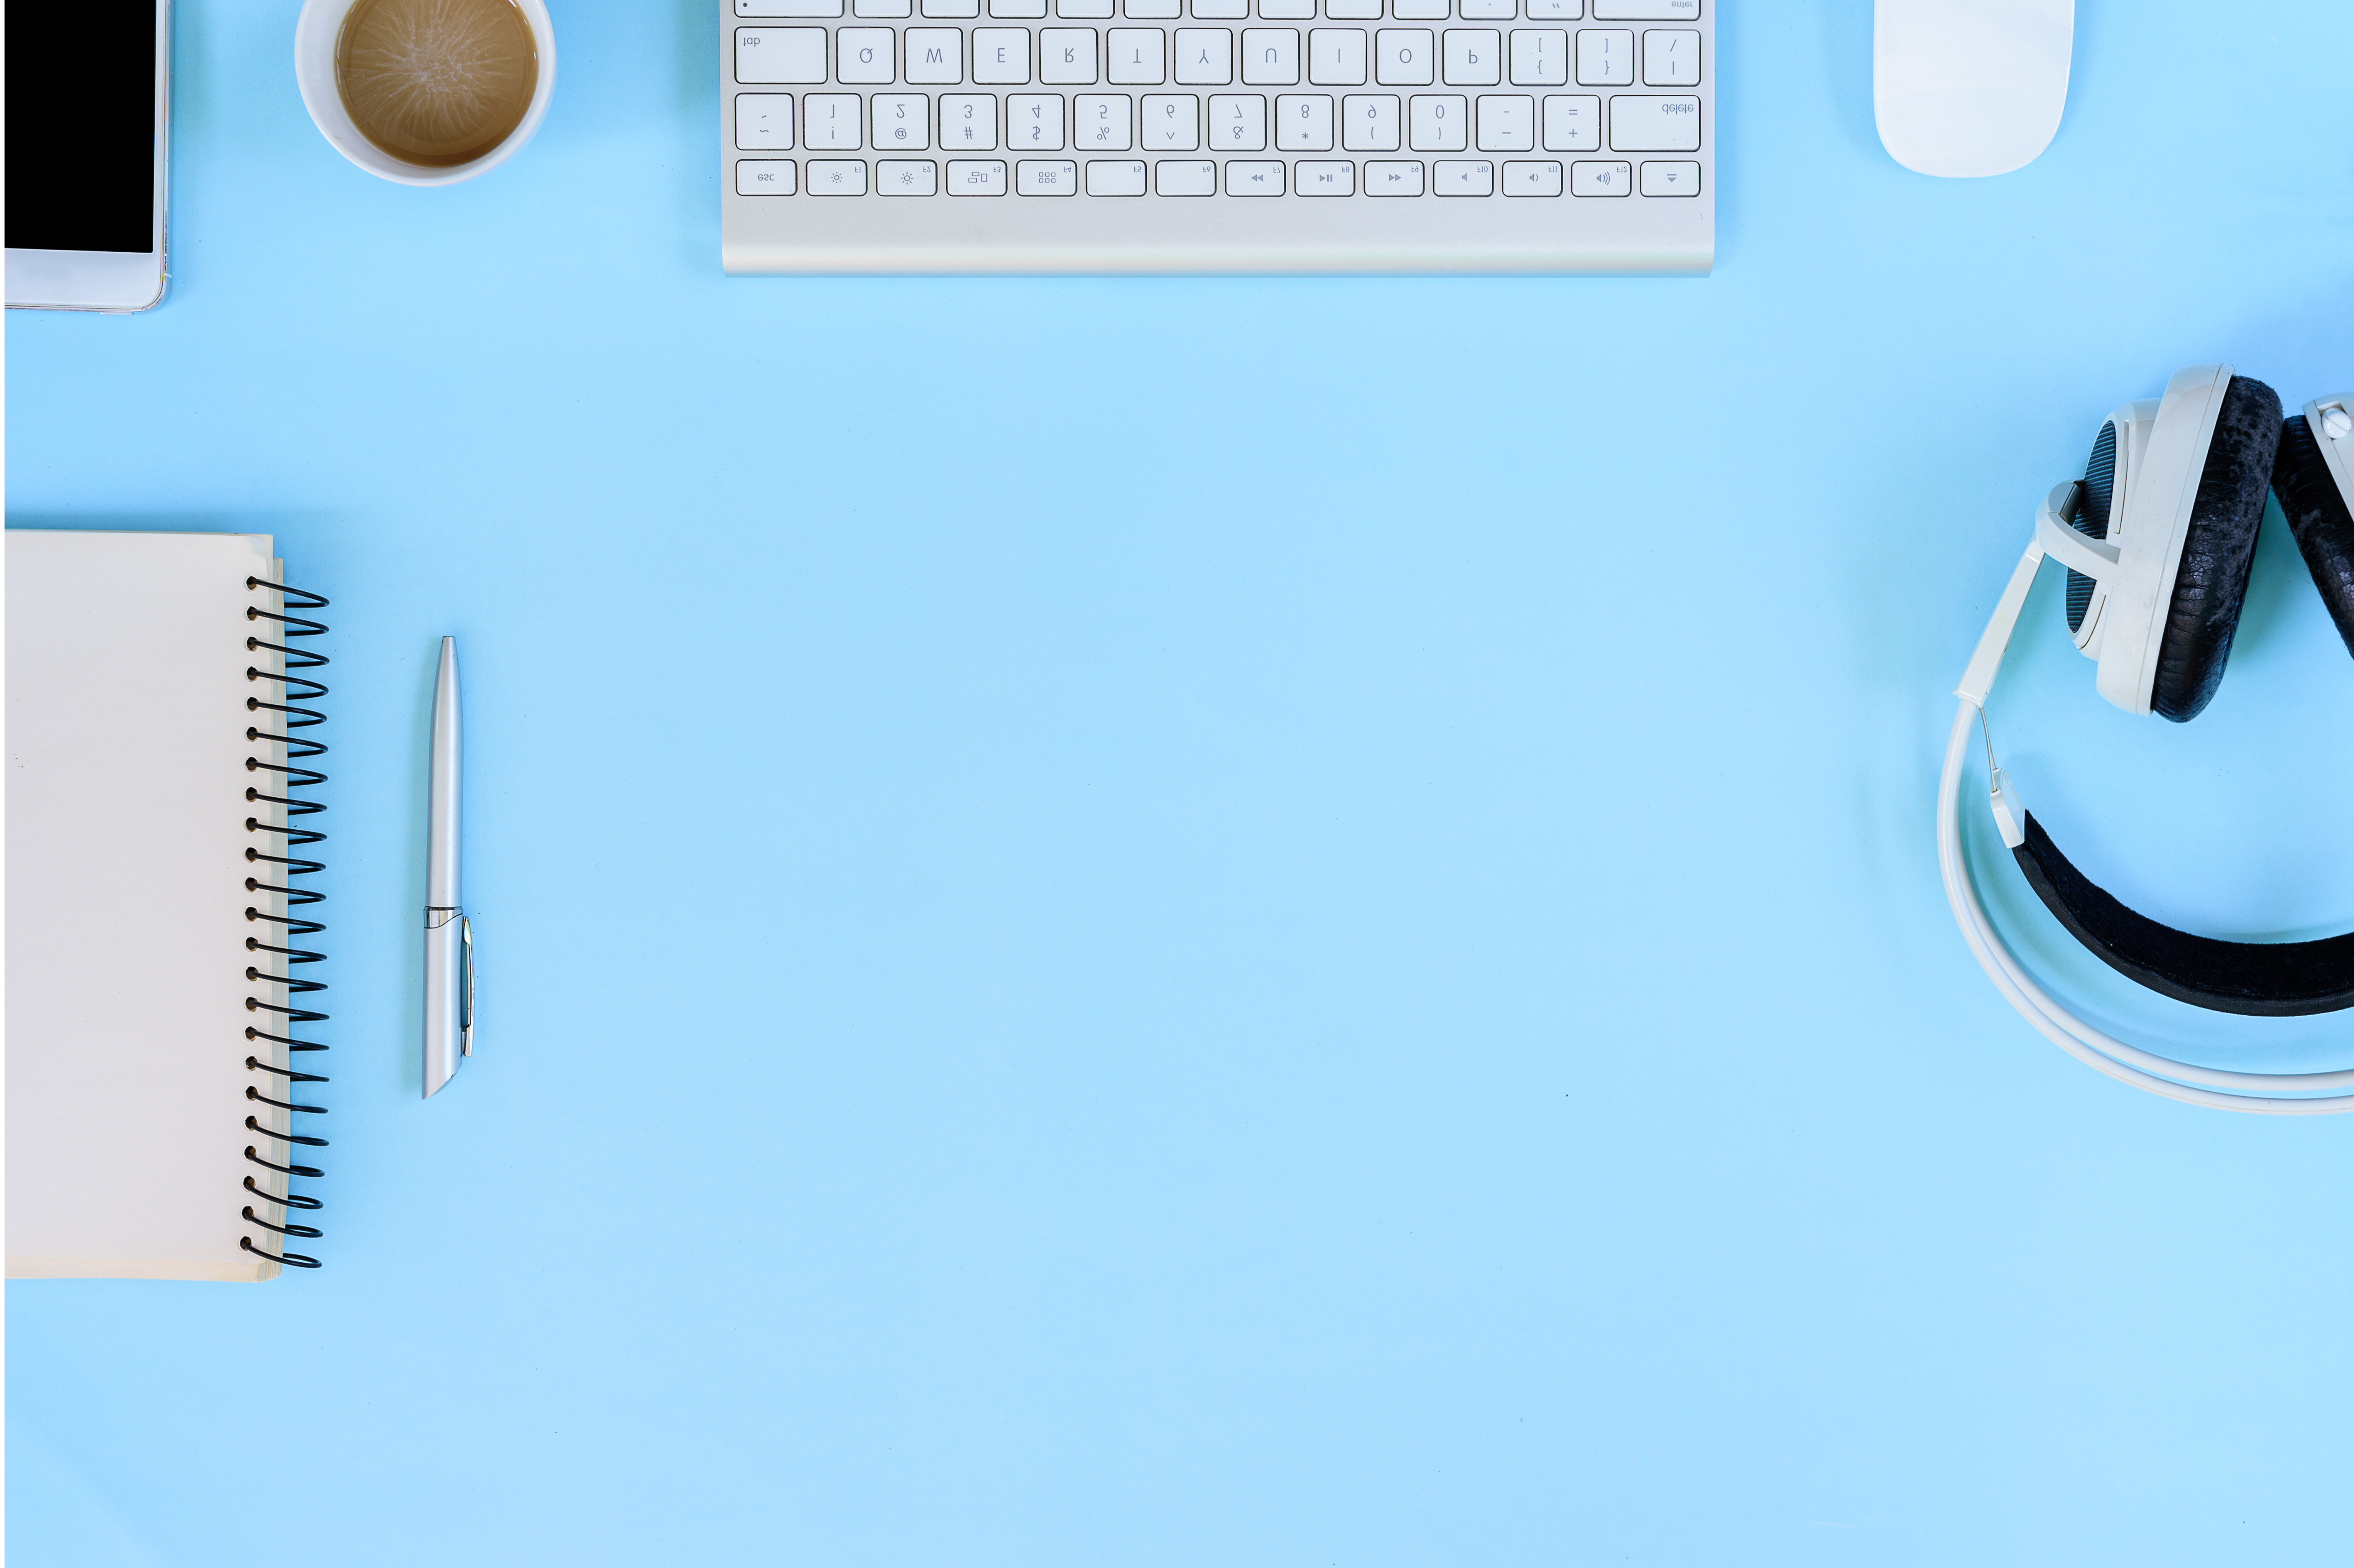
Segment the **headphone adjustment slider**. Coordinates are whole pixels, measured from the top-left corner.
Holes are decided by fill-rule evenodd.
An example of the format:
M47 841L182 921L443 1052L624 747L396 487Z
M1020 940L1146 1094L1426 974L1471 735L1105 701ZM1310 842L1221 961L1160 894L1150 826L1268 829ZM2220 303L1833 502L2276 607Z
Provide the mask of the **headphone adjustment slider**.
M1990 798L1995 821L2006 848L2017 851L2025 842L2024 821L2026 810L2005 769L1999 767L1992 769Z

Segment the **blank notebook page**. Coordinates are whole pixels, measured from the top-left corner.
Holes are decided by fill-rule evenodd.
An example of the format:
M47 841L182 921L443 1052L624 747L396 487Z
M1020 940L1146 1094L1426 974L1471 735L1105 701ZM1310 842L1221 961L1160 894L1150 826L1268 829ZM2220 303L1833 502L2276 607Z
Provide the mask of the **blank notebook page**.
M260 1280L280 1269L239 1247L244 1175L279 1181L247 1160L248 1115L263 1108L247 1099L249 931L248 799L248 666L277 667L248 648L248 606L276 604L248 588L247 578L277 579L269 535L10 531L6 534L6 1238L8 1276Z

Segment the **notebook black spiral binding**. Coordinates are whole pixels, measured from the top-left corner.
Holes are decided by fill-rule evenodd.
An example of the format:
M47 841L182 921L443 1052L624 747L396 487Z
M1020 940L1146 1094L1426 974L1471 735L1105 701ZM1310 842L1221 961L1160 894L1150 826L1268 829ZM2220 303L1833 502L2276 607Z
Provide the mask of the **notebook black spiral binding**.
M274 741L283 747L281 763L248 756L247 770L279 774L281 794L249 786L247 801L282 810L287 825L280 826L254 816L246 818L247 832L279 835L278 854L248 846L246 860L279 867L275 885L248 876L246 890L281 895L286 913L279 916L248 906L245 917L282 927L274 943L249 935L248 951L278 955L287 968L323 961L324 955L292 944L326 929L323 923L292 915L292 910L323 901L324 894L286 885L323 869L323 863L296 854L327 837L297 822L324 810L323 802L293 797L291 791L324 784L327 775L296 764L325 754L326 746L292 733L324 723L321 711L295 705L326 696L328 686L295 672L324 667L327 657L284 645L297 639L320 636L329 629L321 622L249 606L248 620L277 621L284 643L248 635L248 652L269 651L282 656L283 674L249 666L247 679L279 683L281 702L248 697L248 711L278 715L279 733L249 726L248 742ZM282 1238L315 1239L323 1234L316 1227L292 1223L292 1210L320 1210L320 1200L291 1191L291 1178L322 1179L323 1170L292 1161L298 1148L325 1148L328 1140L292 1131L295 1116L325 1114L325 1107L292 1102L293 1085L328 1082L323 1075L281 1068L249 1054L246 1067L285 1079L270 1086L290 1098L277 1099L249 1085L246 1098L288 1112L288 1130L281 1133L248 1114L245 1128L285 1145L285 1164L274 1163L249 1143L246 1160L290 1179L284 1196L274 1195L248 1174L242 1182L247 1193L291 1211L276 1224L246 1203L242 1219ZM299 999L328 989L321 982L273 974L249 964L246 980L284 987L282 1001L248 995L247 1010L278 1014L274 1026L284 1029L328 1021L326 1013L294 1005ZM278 595L281 609L323 609L330 601L313 593L249 577L246 587ZM276 1251L241 1235L241 1248L280 1265L316 1269L319 1260L287 1249L281 1239ZM247 1040L274 1042L292 1053L323 1051L329 1046L247 1026Z

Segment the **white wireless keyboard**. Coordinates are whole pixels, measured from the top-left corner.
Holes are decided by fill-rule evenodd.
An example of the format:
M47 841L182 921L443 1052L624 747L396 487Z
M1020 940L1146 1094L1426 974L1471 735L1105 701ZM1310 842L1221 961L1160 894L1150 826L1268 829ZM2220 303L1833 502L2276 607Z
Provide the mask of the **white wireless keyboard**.
M1444 270L1706 272L1713 255L1713 15L1702 0L723 0L722 259L728 272Z

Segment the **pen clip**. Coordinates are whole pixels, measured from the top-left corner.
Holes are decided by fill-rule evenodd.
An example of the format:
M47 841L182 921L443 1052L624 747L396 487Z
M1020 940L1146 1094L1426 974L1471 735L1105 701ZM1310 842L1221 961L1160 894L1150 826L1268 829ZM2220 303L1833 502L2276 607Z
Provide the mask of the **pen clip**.
M474 967L471 934L471 921L461 915L459 918L461 970L460 1004L460 1037L461 1056L471 1056L472 1053L471 1038L474 1006Z

